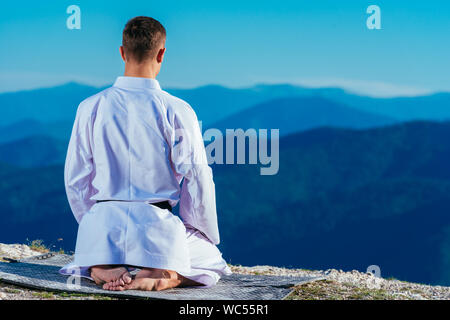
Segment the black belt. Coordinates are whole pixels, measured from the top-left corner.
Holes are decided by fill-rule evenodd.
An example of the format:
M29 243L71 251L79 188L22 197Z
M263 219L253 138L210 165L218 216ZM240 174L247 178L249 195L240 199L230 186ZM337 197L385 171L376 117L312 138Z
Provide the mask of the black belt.
M163 202L150 203L150 204L158 207L162 209L167 209L172 212L172 206L170 205L168 201L161 201ZM101 202L112 201L129 201L127 200L96 200L97 203Z

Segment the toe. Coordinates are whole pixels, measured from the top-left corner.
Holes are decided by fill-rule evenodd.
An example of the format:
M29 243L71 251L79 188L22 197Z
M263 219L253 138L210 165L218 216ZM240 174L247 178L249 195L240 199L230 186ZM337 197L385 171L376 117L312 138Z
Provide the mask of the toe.
M166 289L168 286L168 281L164 279L160 279L156 281L154 288L155 291L160 291Z
M124 284L130 284L132 281L131 275L128 272L126 273L122 276L122 281L123 279Z
M136 288L133 282L132 282L128 284L126 284L122 287L124 291L125 290L135 290Z

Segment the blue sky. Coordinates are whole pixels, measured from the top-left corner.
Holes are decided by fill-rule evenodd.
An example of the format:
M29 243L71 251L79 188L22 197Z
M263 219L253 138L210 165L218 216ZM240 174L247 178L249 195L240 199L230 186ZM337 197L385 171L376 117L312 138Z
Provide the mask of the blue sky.
M136 1L9 1L0 5L0 92L56 85L70 80L96 85L112 84L116 76L123 73L123 65L118 52L123 26L129 18L138 15L149 15L162 22L168 33L165 65L158 79L163 87L194 87L207 84L219 84L232 87L250 86L256 83L289 83L315 87L337 86L365 94L378 96L414 95L437 91L450 91L450 1L391 1L335 1L331 0L261 1ZM81 30L67 30L66 25L66 7L76 3L81 9ZM376 3L381 9L381 30L368 30L366 26L366 7Z

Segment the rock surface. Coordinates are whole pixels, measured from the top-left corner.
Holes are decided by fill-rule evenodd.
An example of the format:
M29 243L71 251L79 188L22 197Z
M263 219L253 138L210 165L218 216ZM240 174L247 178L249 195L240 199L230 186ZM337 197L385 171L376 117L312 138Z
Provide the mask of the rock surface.
M233 272L244 274L259 274L285 276L325 276L327 280L309 283L297 287L287 299L377 299L400 300L430 300L441 299L450 300L450 287L425 285L377 277L370 273L363 273L355 270L348 272L333 269L315 271L300 269L291 269L269 266L256 266L252 267L236 266L230 266ZM105 296L86 295L63 293L56 293L27 289L0 282L0 300L32 300L75 300L113 299ZM42 254L42 247L36 250L29 246L21 244L0 244L0 257L19 259Z
M300 269L291 269L269 266L257 266L251 267L231 266L232 271L237 273L252 274L259 274L285 276L325 276L327 280L310 283L297 287L295 291L288 299L374 299L397 300L450 300L450 287L427 285L407 282L394 279L386 279L374 276L372 273L365 273L354 270L347 272L334 269L313 271Z
M40 251L34 250L28 246L23 244L4 244L0 243L0 257L5 257L13 259L20 259L28 257L38 255L43 253Z
M40 290L33 290L1 282L0 279L0 300L100 300L98 299L107 300L115 300L112 298L103 296L78 294L49 292ZM22 244L4 244L0 243L0 261L5 262L6 260L1 258L20 259L43 254L44 250L40 245L35 248Z

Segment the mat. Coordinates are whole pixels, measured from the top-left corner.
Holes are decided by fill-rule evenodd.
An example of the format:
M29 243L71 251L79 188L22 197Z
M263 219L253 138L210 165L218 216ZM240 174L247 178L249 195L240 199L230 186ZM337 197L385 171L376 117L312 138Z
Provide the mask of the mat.
M8 263L0 263L0 279L4 282L20 286L36 289L51 291L72 293L105 295L120 298L133 298L181 300L281 300L291 293L293 286L313 281L325 279L323 277L301 277L279 276L250 275L234 274L222 277L216 286L209 288L174 288L158 292L130 290L120 292L103 290L90 280L82 278L79 286L67 286L68 277L58 274L59 268L72 260L72 256L61 254L47 254L25 259L18 261L12 261Z

